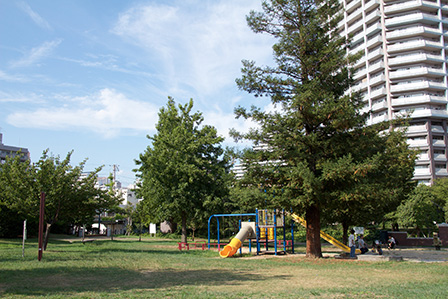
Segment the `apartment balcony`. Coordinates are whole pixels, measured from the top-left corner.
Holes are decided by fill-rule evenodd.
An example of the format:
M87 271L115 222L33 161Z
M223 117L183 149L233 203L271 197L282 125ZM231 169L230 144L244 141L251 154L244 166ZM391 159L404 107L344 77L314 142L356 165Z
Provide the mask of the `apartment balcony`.
M356 92L358 91L362 91L366 89L368 85L366 81L359 83L355 85L353 85L352 89L354 89L352 90Z
M389 77L391 80L398 79L414 77L429 76L438 77L442 77L446 74L445 73L442 69L438 69L426 67L422 67L418 68L412 68L408 70L402 70L392 71L389 73Z
M417 161L421 162L425 161L429 161L429 155L427 154L419 154L417 157Z
M353 23L357 18L362 17L362 8L358 8L358 9L348 14L346 18L346 23L349 24ZM356 2L355 0L354 2Z
M418 40L416 41L411 41L403 43L398 43L390 45L387 46L388 53L402 52L407 51L414 49L429 49L427 50L442 49L443 45L439 42L430 41L422 40Z
M348 53L350 55L354 55L361 51L362 51L363 54L364 52L364 46L363 48L364 44L362 42L360 45L355 48L351 49L350 50Z
M435 172L436 175L439 176L447 176L448 174L448 173L447 169L436 169Z
M437 126L433 125L432 127L431 125L431 131L435 133L445 133L443 127L441 126Z
M369 52L369 54L367 56L367 60L370 61L371 61L383 56L383 50L380 48L379 48L374 51Z
M428 143L426 139L418 139L414 140L410 139L407 139L407 143L409 146L410 147L420 148L421 147L427 147L428 145Z
M424 13L418 12L420 13L414 13L402 16L395 17L389 18L391 19L386 19L385 24L387 28L393 27L394 26L398 26L419 23L438 23L442 20L436 15L435 15Z
M365 108L364 106L361 110L360 108L360 113L363 114L367 113L371 110L370 109L367 105Z
M370 11L372 9L379 7L380 3L380 1L378 0L372 0L370 1L366 3L365 2L364 10L366 11ZM361 2L360 0L359 2Z
M414 169L414 174L415 178L417 176L430 176L431 174L429 167L427 168L422 168Z
M401 98L396 98L392 99L392 106L395 107L414 105L418 104L435 103L447 103L447 102L446 98L437 96L426 95L422 95L422 96L411 97Z
M376 36L372 38L367 41L366 46L368 48L372 48L378 45L382 44L383 41L382 36L378 35L379 36Z
M427 109L423 109L421 110L416 110L411 114L411 118L428 118L430 117L435 118L448 119L448 114L446 110Z
M414 119L431 118L435 118L448 119L448 114L445 110L427 109L418 109L420 110L409 111L405 111L403 112L399 111L395 112L393 116L394 118L403 117L409 117Z
M438 147L445 147L445 141L443 140L433 140L432 145Z
M377 76L373 78L370 78L369 83L371 85L377 85L383 82L385 82L385 76L383 75L379 75L381 76Z
M386 93L386 88L382 87L382 88L374 90L370 92L370 99L372 99L373 100L385 95Z
M409 1L397 4L389 5L391 6L386 6L384 10L386 14L393 13L399 13L420 8L425 8L425 11L429 10L434 11L438 10L438 5L435 3L428 1L414 0L416 1Z
M374 10L374 11L370 13L365 16L365 24L370 23L375 20L381 18L381 14L379 10Z
M387 113L383 115L374 117L372 117L371 124L376 124L381 122L389 120L388 119Z
M395 58L390 58L388 61L390 66L395 66L407 64L415 64L419 62L429 61L438 62L443 62L444 60L442 56L440 55L428 54L420 53L416 53L412 55L393 57Z
M412 37L417 36L437 37L442 34L440 30L437 28L433 28L426 26L414 26L409 28L390 31L386 33L386 37L388 41L394 40L395 39L399 39Z
M357 43L362 41L364 40L364 36L365 36L364 32L361 32L359 33L353 37L352 42L352 44L357 44Z
M407 129L407 134L412 134L427 133L427 130L425 125L421 125L417 126L409 126ZM427 157L427 154L426 155Z
M368 36L374 35L375 33L381 31L382 29L381 23L379 22L374 25L369 26L371 27L366 28L366 32L365 35Z
M369 73L373 73L379 70L384 69L384 63L385 62L381 61L379 62L378 62L374 64L369 65L368 69Z
M353 1L351 2L347 5L345 9L347 13L351 13L352 12L358 8L361 7L361 1Z
M360 67L364 65L365 65L366 59L365 55L364 57L363 55L354 65L355 68Z
M367 73L366 69L364 68L365 69L360 69L357 71L356 72L353 77L354 80L358 80L364 77L366 77Z
M436 89L443 90L447 88L447 86L443 83L442 83L423 80L422 81L418 81L401 84L391 85L390 91L394 93L413 91L421 90L426 89Z
M347 32L350 33L348 34L353 33L363 28L363 24L364 24L362 17L361 20L360 20L353 24L349 26L348 25Z
M441 162L440 161L444 162L447 161L447 158L445 154L435 154L434 156L434 160L437 161Z
M380 102L379 102L372 105L371 109L373 112L377 112L383 110L388 109L388 106L386 101L385 100Z

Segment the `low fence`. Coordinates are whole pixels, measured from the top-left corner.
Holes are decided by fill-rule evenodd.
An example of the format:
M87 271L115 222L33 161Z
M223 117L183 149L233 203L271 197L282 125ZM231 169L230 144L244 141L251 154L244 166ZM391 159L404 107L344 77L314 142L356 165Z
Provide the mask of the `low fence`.
M434 240L432 237L428 238L408 237L407 232L387 231L388 235L393 236L399 246L434 246ZM437 225L439 229L438 236L442 243L442 246L448 246L448 224L443 223Z

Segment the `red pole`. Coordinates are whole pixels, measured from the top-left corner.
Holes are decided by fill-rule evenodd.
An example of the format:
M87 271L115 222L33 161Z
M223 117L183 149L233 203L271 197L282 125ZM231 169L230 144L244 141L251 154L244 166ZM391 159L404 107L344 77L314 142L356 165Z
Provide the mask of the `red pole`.
M41 261L42 257L43 237L44 219L45 199L45 193L43 192L41 192L40 203L40 212L39 223L38 242L39 243L38 246L39 246L38 251L38 261Z

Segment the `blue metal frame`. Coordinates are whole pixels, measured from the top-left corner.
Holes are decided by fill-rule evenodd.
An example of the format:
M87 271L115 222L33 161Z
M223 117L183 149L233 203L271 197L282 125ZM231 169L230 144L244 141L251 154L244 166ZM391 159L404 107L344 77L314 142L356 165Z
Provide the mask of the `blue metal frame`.
M216 217L217 221L217 234L218 248L220 243L219 223L219 218L217 217L234 217L251 216L255 216L257 217L256 222L256 226L258 226L258 217L256 213L244 213L242 214L215 214L209 217L208 224L208 249L210 249L210 223L212 218L215 217Z

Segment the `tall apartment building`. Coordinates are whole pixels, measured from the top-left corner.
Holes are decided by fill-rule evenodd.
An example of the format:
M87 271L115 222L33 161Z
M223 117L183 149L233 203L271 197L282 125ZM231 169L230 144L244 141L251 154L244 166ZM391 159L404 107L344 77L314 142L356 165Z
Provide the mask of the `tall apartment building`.
M344 8L344 17L339 29L342 35L352 34L351 53L363 52L363 57L356 63L355 84L354 89L361 91L366 104L365 109L372 111L368 124L392 119L400 115L410 115L411 121L407 134L409 146L421 151L415 166L414 179L426 184L431 184L436 178L448 177L447 166L447 127L448 113L447 109L448 97L447 90L448 20L448 0L340 0Z

